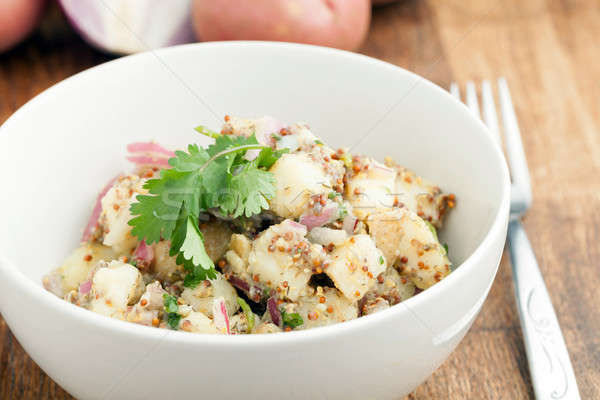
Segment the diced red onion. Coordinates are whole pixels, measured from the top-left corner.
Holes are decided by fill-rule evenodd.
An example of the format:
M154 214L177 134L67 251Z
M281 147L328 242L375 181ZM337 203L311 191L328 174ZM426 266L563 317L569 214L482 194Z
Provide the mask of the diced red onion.
M233 286L238 288L249 294L250 290L250 286L247 282L240 278L236 276L229 276L228 280Z
M338 208L336 204L333 204L326 207L322 210L320 214L316 215L310 213L300 217L299 223L306 226L307 229L310 230L316 227L322 226L334 220L337 212L337 208Z
M298 232L301 236L305 236L307 232L307 228L306 225L297 222L293 220L287 219L282 222L282 224L287 224L290 228L298 231Z
M133 254L134 259L140 264L144 266L149 266L152 262L154 258L154 252L152 247L147 245L143 239L138 245L135 250Z
M282 322L281 313L278 307L277 303L277 299L273 296L267 300L267 310L268 310L271 317L272 322L276 325L280 327L282 327Z
M79 287L79 293L82 295L89 293L92 287L92 282L91 280L87 280L83 282L82 282Z
M271 146L274 144L273 134L278 132L286 126L283 123L276 119L270 116L264 116L255 120L255 124L256 128L255 135L259 143L264 145Z
M104 187L98 195L91 215L81 238L81 242L87 242L91 237L97 225L100 215L102 211L102 206L101 201L102 199L112 187L118 178L120 176L116 176L109 181Z
M218 297L213 300L213 321L216 327L221 330L225 329L226 333L230 335L230 328L228 315L224 298L222 297Z
M342 229L348 233L349 235L353 235L356 227L358 223L358 219L353 215L349 214L344 217L342 225Z

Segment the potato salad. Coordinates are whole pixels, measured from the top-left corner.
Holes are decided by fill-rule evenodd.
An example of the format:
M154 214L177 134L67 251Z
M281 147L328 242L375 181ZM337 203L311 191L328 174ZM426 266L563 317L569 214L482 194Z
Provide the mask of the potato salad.
M271 333L307 329L347 321L389 308L438 283L452 271L447 246L438 240L437 230L442 229L445 216L457 203L454 194L445 194L438 186L388 158L382 161L328 146L304 122L288 125L270 117L250 119L227 116L219 133L201 126L195 130L215 140L206 148L192 143L187 149L173 152L154 142L132 143L127 147L131 169L111 179L99 193L79 245L66 259L63 264L43 278L43 287L66 301L102 315L147 326L207 334L236 334Z

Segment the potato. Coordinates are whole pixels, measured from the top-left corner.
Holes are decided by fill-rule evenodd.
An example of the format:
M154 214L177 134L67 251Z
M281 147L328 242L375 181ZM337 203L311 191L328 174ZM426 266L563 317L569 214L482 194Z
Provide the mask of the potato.
M397 0L372 0L372 4L375 6L385 5L393 3L399 1Z
M220 40L269 40L307 43L354 50L359 47L366 35L370 20L370 10L371 4L369 0L272 0L250 1L228 0L194 0L192 13L194 26L199 40L209 41Z
M34 28L39 20L45 4L45 0L2 0L0 3L0 52L8 50L25 38Z

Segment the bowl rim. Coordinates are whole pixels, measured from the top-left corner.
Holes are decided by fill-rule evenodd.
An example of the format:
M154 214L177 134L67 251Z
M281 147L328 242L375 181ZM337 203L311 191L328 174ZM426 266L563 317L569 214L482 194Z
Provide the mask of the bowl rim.
M130 62L138 58L151 57L201 48L269 47L275 50L296 51L308 52L320 56L334 55L375 68L391 69L438 93L438 95L453 101L457 107L455 111L476 124L490 147L494 156L494 162L500 169L501 176L502 194L496 214L490 227L477 247L449 276L425 291L398 304L405 307L391 307L387 310L340 323L304 330L271 334L229 335L195 334L167 329L158 329L103 316L66 302L45 290L42 285L36 283L30 279L11 261L0 252L0 273L9 279L15 286L36 301L47 303L61 313L65 313L97 328L107 329L119 334L134 335L144 339L183 343L228 346L266 345L272 346L318 340L334 335L347 334L382 320L393 318L397 315L411 311L411 307L418 306L426 302L437 293L463 279L478 263L506 227L510 206L510 181L508 169L502 150L496 144L484 123L475 117L465 105L455 99L446 91L432 82L410 71L390 63L358 53L319 46L295 43L260 41L225 41L219 42L192 43L143 52L109 61L90 68L73 75L53 85L31 99L10 116L0 127L0 137L9 129L13 122L24 116L29 109L43 103L46 97L52 95L67 82L83 79L99 70Z

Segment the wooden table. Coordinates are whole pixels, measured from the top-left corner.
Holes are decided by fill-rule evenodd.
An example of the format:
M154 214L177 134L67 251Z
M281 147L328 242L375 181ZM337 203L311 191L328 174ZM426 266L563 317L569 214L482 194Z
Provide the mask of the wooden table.
M525 222L544 275L569 347L582 398L600 398L600 273L600 91L600 3L596 0L407 0L375 10L371 32L361 52L409 69L445 87L452 81L463 82L504 76L508 79L520 122L532 175L534 205ZM516 399L533 397L513 293L509 261L504 257L498 275L480 315L460 346L435 374L410 395L411 399L447 398L456 399ZM39 33L18 48L0 57L0 123L37 93L72 74L111 58L89 48L64 23L55 10L45 21ZM42 372L23 350L0 318L0 399L33 398L67 399L71 397Z

